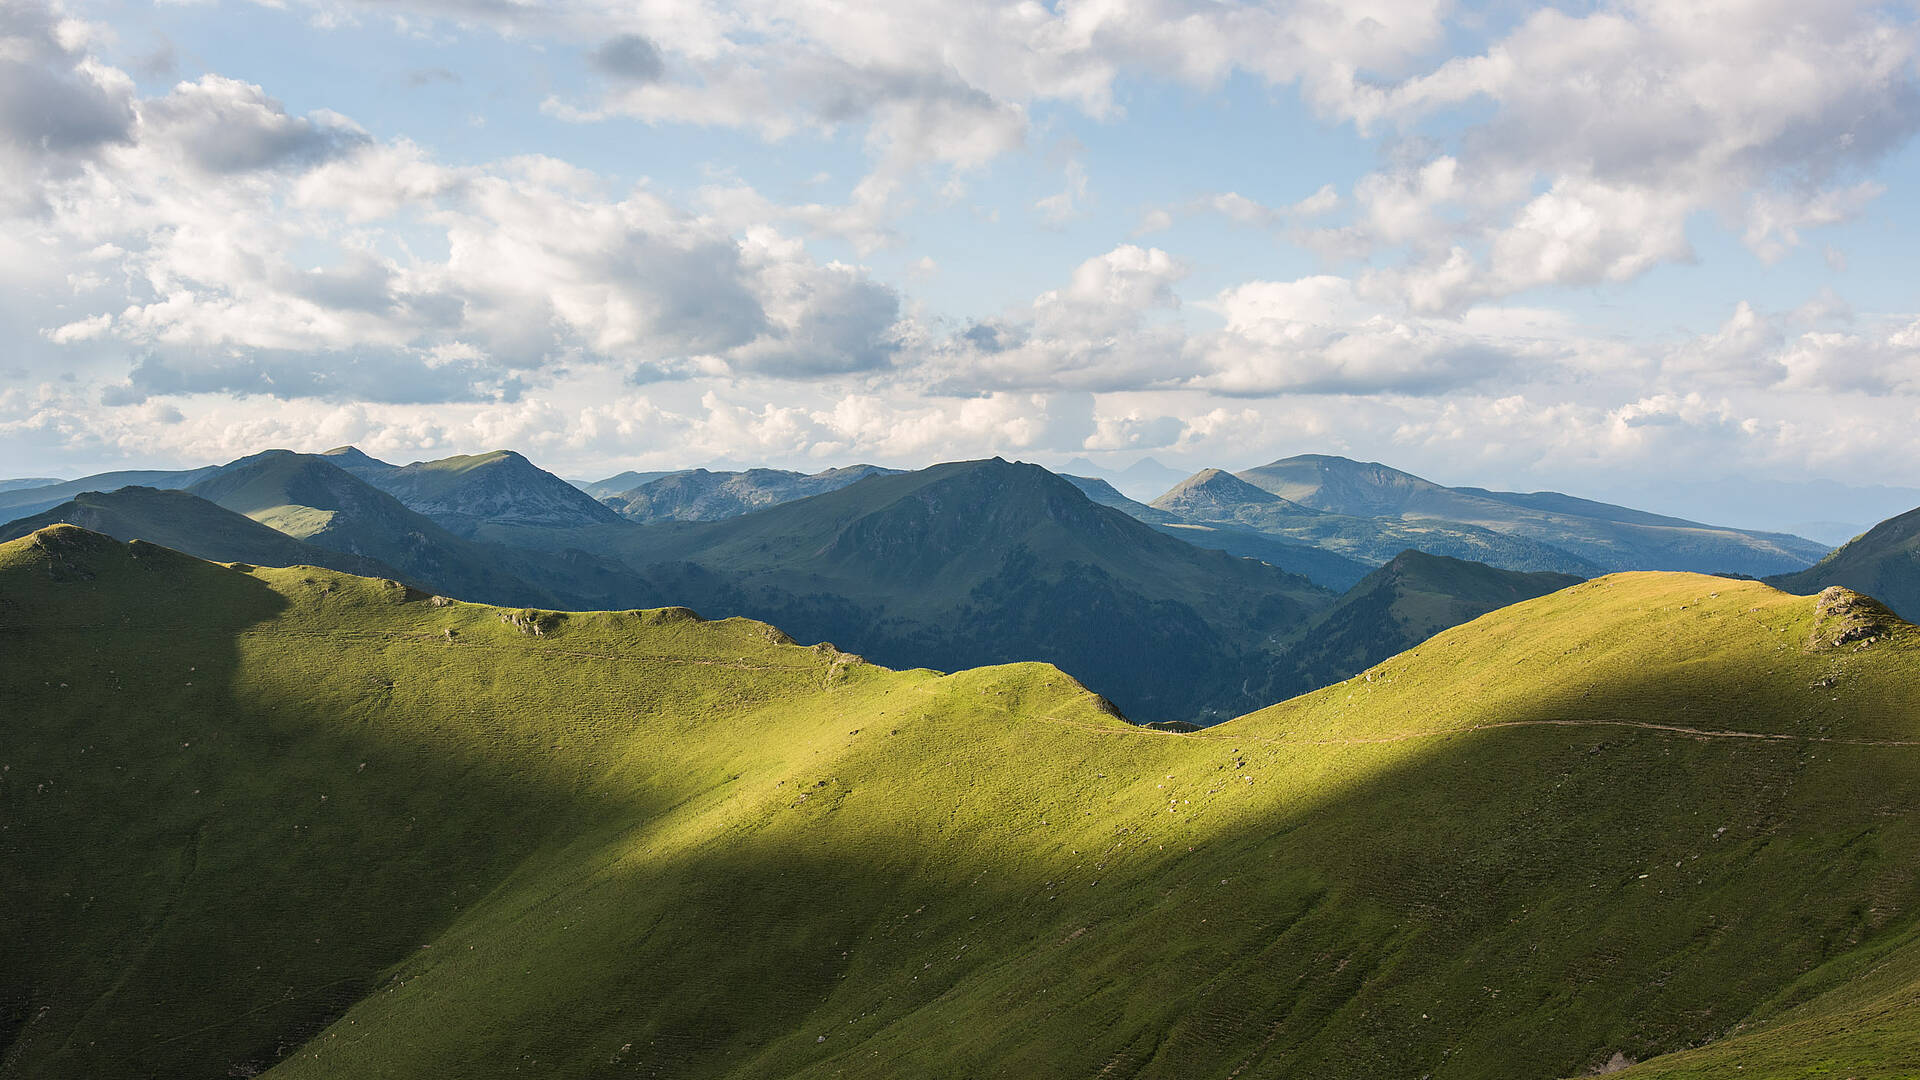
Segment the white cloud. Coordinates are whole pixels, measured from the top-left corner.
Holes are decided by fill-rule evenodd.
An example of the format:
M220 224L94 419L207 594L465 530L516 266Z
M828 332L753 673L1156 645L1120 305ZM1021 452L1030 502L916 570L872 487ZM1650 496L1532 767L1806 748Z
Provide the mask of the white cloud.
M1365 212L1355 225L1317 238L1322 251L1363 256L1398 245L1414 245L1408 266L1388 276L1416 306L1438 310L1542 286L1627 281L1662 263L1689 260L1688 223L1703 210L1739 224L1750 248L1770 262L1800 242L1800 231L1851 219L1881 192L1878 184L1846 178L1909 138L1920 121L1915 30L1878 3L1850 0L1813 7L1770 0L1722 0L1693 4L1616 0L1586 14L1539 9L1479 55L1452 58L1425 75L1388 85L1357 83L1345 111L1365 130L1393 123L1412 128L1434 114L1465 108L1485 110L1448 151L1429 150L1423 162L1377 173L1358 182L1354 196ZM1436 253L1466 251L1447 281Z

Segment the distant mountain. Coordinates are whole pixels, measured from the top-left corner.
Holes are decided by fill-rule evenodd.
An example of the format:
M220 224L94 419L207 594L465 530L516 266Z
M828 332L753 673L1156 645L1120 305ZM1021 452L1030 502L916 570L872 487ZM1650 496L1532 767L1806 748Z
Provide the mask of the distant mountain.
M234 461L191 487L191 493L314 546L378 560L425 587L459 599L481 599L496 603L554 606L601 606L590 601L609 594L607 576L590 572L593 566L570 566L560 560L540 559L464 539L334 464L330 457L272 450Z
M0 493L50 486L64 482L58 478L14 478L10 479L0 479Z
M1340 593L1347 590L1373 569L1373 565L1319 547L1245 529L1200 522L1127 498L1104 480L1092 477L1058 474L1084 492L1093 502L1119 509L1169 535L1200 547L1224 551L1244 557L1256 558Z
M567 528L619 520L615 513L586 493L535 465L513 450L460 456L397 467L368 456L352 447L341 447L324 455L344 470L400 500L404 505L458 534L470 537L487 525L514 525Z
M1137 519L1150 524L1167 524L1183 521L1178 515L1160 510L1130 498L1120 492L1107 480L1091 476L1057 473L1062 478L1079 489L1092 501L1098 504L1122 510Z
M1826 554L1823 545L1795 536L1718 527L1550 492L1516 493L1474 488L1449 488L1387 466L1324 455L1302 455L1238 473L1239 478L1272 494L1309 508L1356 517L1398 521L1419 527L1473 526L1568 552L1603 571L1654 569L1773 574L1797 570ZM1488 558L1494 565L1516 565L1499 558Z
M1381 565L1408 548L1522 571L1567 573L1593 577L1600 568L1575 554L1528 537L1513 536L1475 525L1429 519L1407 521L1328 511L1301 504L1218 469L1206 469L1188 478L1153 502L1154 508L1186 520L1252 532L1318 547L1373 566Z
M604 500L682 470L642 472L630 470L599 481L575 482L576 486L594 498Z
M719 520L843 488L869 476L897 474L897 470L862 464L810 474L775 469L753 469L740 472L713 472L702 468L664 475L615 495L604 497L604 502L631 520L642 522Z
M1439 632L1504 607L1581 583L1582 577L1552 573L1528 573L1494 568L1480 563L1408 550L1367 576L1320 615L1291 643L1289 654L1305 686L1326 686L1422 643Z
M1909 621L1920 619L1920 508L1886 520L1838 549L1807 570L1767 578L1767 583L1786 592L1811 595L1833 585L1842 585L1875 598Z
M1143 500L1150 500L1181 480L1186 474L1181 470L1168 467L1149 455L1116 473L1105 474L1115 487L1132 497Z
M190 493L135 486L107 493L85 492L60 506L0 527L0 542L17 538L58 523L70 524L122 540L144 540L213 561L280 567L302 565L317 566L368 577L404 579L407 575L377 560L308 544Z
M217 466L188 470L141 470L104 473L37 487L0 491L0 521L30 516L55 507L85 492L107 492L130 486L142 486L165 490L183 489L217 471Z
M737 614L773 621L802 640L824 639L887 665L947 669L1020 660L1053 661L1108 696L1135 720L1219 720L1262 700L1276 670L1271 645L1335 599L1332 593L1271 565L1189 545L1087 498L1079 488L1037 466L994 460L944 464L913 473L877 475L841 489L719 521L511 533L519 542L580 547L623 560L659 590L656 602L682 603L710 616Z

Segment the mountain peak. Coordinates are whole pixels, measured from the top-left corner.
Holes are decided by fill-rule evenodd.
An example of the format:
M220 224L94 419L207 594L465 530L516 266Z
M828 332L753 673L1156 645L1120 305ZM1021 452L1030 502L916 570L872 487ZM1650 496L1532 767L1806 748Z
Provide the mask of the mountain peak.
M1241 504L1273 504L1285 502L1281 498L1221 469L1206 468L1185 479L1150 504L1156 508L1177 513L1202 508L1217 508Z
M398 467L369 455L352 445L344 445L325 451L318 456L328 458L340 467L350 472L365 470L387 471Z

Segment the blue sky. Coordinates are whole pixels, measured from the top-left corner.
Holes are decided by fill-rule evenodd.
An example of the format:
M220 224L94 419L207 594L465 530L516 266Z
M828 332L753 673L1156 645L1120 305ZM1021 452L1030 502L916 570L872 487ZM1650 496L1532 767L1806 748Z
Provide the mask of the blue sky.
M1911 484L1920 434L1920 310L1911 265L1920 230L1916 19L1910 4L1733 0L1477 6L1436 0L1242 3L1178 0L1006 4L403 0L167 3L6 0L0 12L0 335L0 473L70 475L133 464L200 464L278 444L311 450L349 441L398 460L511 446L570 476L697 464L908 465L983 454L1120 467L1146 454L1182 468L1247 466L1292 452L1346 452L1460 483L1637 494L1672 505L1718 480Z

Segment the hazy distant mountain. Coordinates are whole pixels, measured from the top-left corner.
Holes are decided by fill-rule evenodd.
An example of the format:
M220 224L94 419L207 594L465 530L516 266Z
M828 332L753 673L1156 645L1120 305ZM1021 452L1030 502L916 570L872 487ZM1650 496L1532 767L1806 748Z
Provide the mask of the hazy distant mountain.
M1183 471L1166 466L1153 457L1145 457L1124 468L1118 469L1103 468L1084 457L1075 457L1060 468L1060 473L1105 480L1127 497L1142 501L1150 500L1186 476Z
M1833 585L1841 585L1870 595L1910 621L1920 619L1920 508L1886 520L1803 571L1766 578L1768 584L1792 593L1811 594Z
M16 478L0 480L0 493L8 492L41 487L62 483L60 478Z
M1223 470L1206 469L1186 479L1151 504L1156 509L1192 521L1248 531L1316 546L1377 567L1410 548L1522 571L1541 571L1592 576L1601 570L1576 554L1528 537L1509 535L1476 525L1428 519L1403 520L1330 512L1301 504L1268 491Z
M471 536L483 526L496 524L553 527L573 527L617 520L617 515L591 496L512 451L452 457L397 467L370 457L352 447L341 447L323 454L346 471L400 500L403 504L461 535Z
M61 504L85 492L107 492L130 486L141 486L165 490L183 489L218 470L216 466L188 470L141 470L104 473L41 486L0 491L0 521L33 515Z
M1137 519L1150 524L1163 524L1183 521L1178 515L1160 510L1130 498L1120 492L1109 481L1097 477L1064 473L1055 473L1081 490L1092 502L1122 510Z
M834 491L874 475L892 475L899 471L863 464L809 474L776 469L754 469L738 472L713 472L702 468L663 475L615 495L604 497L604 503L637 522L721 520L802 498Z
M1310 508L1351 516L1394 520L1419 527L1434 527L1436 523L1458 523L1530 540L1570 553L1603 571L1654 569L1771 574L1797 570L1826 554L1825 546L1796 536L1717 527L1550 492L1518 493L1472 488L1449 488L1383 465L1324 455L1302 455L1238 473L1238 477L1272 494ZM1498 558L1487 558L1493 565L1516 565Z
M1637 472L1595 477L1590 497L1701 521L1719 522L1740 528L1792 534L1837 546L1867 531L1876 523L1896 516L1920 504L1920 487L1847 483L1831 480L1786 480L1768 476L1752 477L1734 476L1708 481L1693 481Z
M1312 545L1243 528L1200 522L1126 498L1106 481L1097 478L1059 474L1087 494L1092 501L1119 509L1171 536L1197 546L1261 560L1337 592L1345 591L1374 569L1374 565Z
M596 499L604 500L682 470L673 470L642 472L630 470L598 481L576 482L575 486Z
M0 526L0 543L54 524L67 523L122 540L140 539L210 560L272 566L312 565L370 577L405 579L406 575L380 561L308 544L188 492L133 486L106 493L88 492L50 510Z
M1528 573L1499 569L1475 562L1408 550L1374 571L1313 620L1290 644L1289 655L1305 686L1328 685L1413 647L1442 631L1503 607L1578 584L1582 577L1552 573Z

